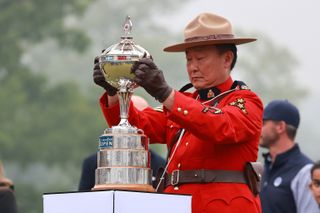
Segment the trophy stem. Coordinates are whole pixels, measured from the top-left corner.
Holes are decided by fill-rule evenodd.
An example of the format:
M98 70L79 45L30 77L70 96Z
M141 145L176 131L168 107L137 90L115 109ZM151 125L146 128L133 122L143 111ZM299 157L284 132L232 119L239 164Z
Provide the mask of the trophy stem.
M119 92L118 90L118 95L120 106L120 122L118 125L118 126L125 127L132 127L128 121L128 112L129 110L131 97L133 93L132 84L133 84L131 80L127 79L120 79L119 86L120 84Z
M133 93L128 91L129 92L123 92L119 91L118 94L120 106L120 119L121 119L119 124L118 125L118 126L127 127L131 127L131 126L128 121L128 114L130 103L131 97Z

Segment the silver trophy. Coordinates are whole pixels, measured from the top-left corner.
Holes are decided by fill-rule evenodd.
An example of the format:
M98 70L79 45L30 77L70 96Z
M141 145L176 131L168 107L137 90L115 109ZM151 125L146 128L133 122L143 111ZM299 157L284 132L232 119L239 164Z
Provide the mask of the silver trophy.
M129 124L128 119L128 113L130 101L133 91L137 86L133 81L134 75L131 71L131 67L133 63L143 57L150 57L150 54L143 48L134 44L133 39L130 35L132 27L132 23L129 16L127 16L123 26L125 35L121 37L120 43L115 44L106 49L99 58L99 64L107 82L118 90L117 94L119 98L120 108L120 123L116 126L106 129L103 134L99 137L99 148L97 160L97 167L95 177L95 183L94 190L118 189L140 191L147 191L151 192L155 191L151 184L152 174L150 167L150 154L148 150L148 138L144 135L143 131Z

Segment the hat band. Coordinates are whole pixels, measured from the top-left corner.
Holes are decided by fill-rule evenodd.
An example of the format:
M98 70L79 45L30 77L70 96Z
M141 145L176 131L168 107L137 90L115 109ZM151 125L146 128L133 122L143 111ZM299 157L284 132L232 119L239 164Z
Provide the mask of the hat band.
M191 42L202 41L213 40L230 39L234 38L234 35L232 34L213 34L215 35L202 36L198 36L185 39L185 42Z

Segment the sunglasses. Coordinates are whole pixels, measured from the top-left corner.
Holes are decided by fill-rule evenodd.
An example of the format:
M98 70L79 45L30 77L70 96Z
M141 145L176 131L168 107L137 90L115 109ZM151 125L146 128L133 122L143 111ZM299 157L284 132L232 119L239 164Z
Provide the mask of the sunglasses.
M312 185L317 188L319 188L320 186L320 180L318 179L313 179L312 181Z

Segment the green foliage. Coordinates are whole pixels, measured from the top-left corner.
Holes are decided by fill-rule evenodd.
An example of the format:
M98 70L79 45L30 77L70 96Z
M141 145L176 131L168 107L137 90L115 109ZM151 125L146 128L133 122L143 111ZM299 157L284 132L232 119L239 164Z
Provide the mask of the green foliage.
M1 119L0 141L4 141L7 146L2 147L3 156L9 160L13 160L17 158L13 153L23 158L22 164L37 161L40 159L51 165L53 156L61 156L53 161L63 163L76 160L81 161L78 147L87 147L86 144L95 143L95 137L101 133L103 125L97 103L92 103L85 97L79 93L76 85L63 83L52 88L48 88L47 83L43 77L35 76L25 71L11 76L4 83L0 92L0 99L5 100L1 106L1 111L6 113L1 114L0 121ZM47 149L51 150L49 156L48 154Z
M2 36L9 36L17 41L24 40L38 42L44 38L53 36L58 33L71 33L65 29L63 21L66 14L81 14L89 3L89 0L84 0L80 1L76 0L63 1L37 0L23 0L25 1L14 0L6 1L2 0L0 8L1 17L0 24L2 31Z
M22 46L23 42L38 42L48 37L56 38L62 45L66 45L82 51L88 45L89 39L78 29L64 27L64 17L68 14L80 15L87 6L90 0L71 0L67 1L33 0L26 0L22 1L18 0L0 0L0 27L1 31L0 38L0 73L4 69L13 73L17 69L23 48Z
M12 0L8 1L0 0L0 104L0 157L5 163L8 176L15 184L18 205L21 212L42 212L42 194L46 192L68 191L76 190L79 180L82 160L97 149L98 137L106 127L97 100L102 91L92 83L90 70L91 70L93 54L89 57L83 53L88 49L89 40L96 40L90 36L104 24L104 19L100 19L97 28L91 31L94 21L82 22L81 17L89 4L93 2L88 0L51 1L45 0ZM145 16L150 16L158 9L163 9L169 1L161 2L152 2L145 0L132 5L132 1L121 1L115 2L99 1L103 6L99 13L108 16L119 33L113 38L119 38L122 31L118 31L126 14L122 15L119 13L127 12L134 17L142 28L152 21ZM49 40L56 42L59 46L53 47L62 51L58 53L64 60L54 61L54 49L46 48L41 50L39 56L32 58L39 63L38 70L31 70L32 65L22 61L30 56L30 49L40 43ZM85 89L86 93L79 89L77 78L80 70L89 70L85 74L91 86L86 85ZM66 73L71 73L70 78L62 77L62 81L58 81L52 84L52 78ZM83 60L88 67L82 68L82 56L89 61ZM73 20L81 20L77 25L73 24ZM87 24L88 28L84 30L83 23ZM99 14L91 9L95 17ZM48 66L53 62L53 70ZM113 30L111 24L107 31ZM171 7L178 4L170 3ZM146 11L136 10L137 7ZM122 9L128 7L128 12ZM100 35L113 35L105 33Z
M159 1L138 0L134 1L124 0L116 2L102 0L98 0L93 4L84 12L82 17L76 18L70 15L65 18L69 26L79 29L81 28L88 38L90 38L90 45L85 52L80 54L74 51L59 48L57 44L48 39L33 46L29 45L23 56L27 56L26 65L33 67L33 72L45 72L50 79L50 83L55 83L62 80L71 79L78 82L84 91L88 92L88 86L92 86L92 80L91 76L93 59L96 55L100 54L102 49L106 48L119 41L123 33L122 25L127 14L130 15L133 23L132 35L136 44L140 45L147 49L154 57L157 63L164 71L169 73L168 81L176 85L176 80L182 81L181 76L186 76L184 60L178 60L185 56L182 54L167 54L162 51L163 47L177 40L174 35L155 23L155 20L181 6L179 3L184 2L180 0L172 2L168 0L157 2ZM50 60L48 60L48 55L42 53L48 50L50 51ZM48 69L41 70L44 65ZM184 82L179 82L179 85L185 83L185 79ZM170 4L170 9L167 8Z
M54 86L50 86L45 76L33 73L21 63L21 58L29 44L40 41L48 37L56 39L61 46L73 48L79 51L83 51L89 43L88 38L78 29L65 26L64 19L66 14L80 15L86 7L89 1L85 0L55 1L31 0L20 1L16 0L5 1L1 0L0 5L0 104L0 157L7 162L13 162L9 165L19 165L18 169L11 178L15 181L17 200L20 212L42 212L42 200L41 196L43 192L54 189L58 190L67 189L79 178L79 174L73 171L80 171L81 161L87 154L95 151L97 144L97 137L102 131L105 124L101 117L97 103L92 101L88 97L81 94L75 84L66 82ZM35 162L40 162L46 166L35 165L36 168L50 168L54 164L59 164L60 170L66 170L54 180L42 177L50 171L40 170L45 173L34 173L29 170ZM30 174L29 181L25 181L28 170ZM70 181L61 182L63 178ZM15 166L9 167L9 171ZM73 179L72 184L69 179Z
M15 182L19 206L24 209L40 212L41 197L43 192L70 190L71 186L75 190L79 180L82 159L97 149L97 140L106 125L102 118L97 102L93 102L80 93L76 85L68 83L62 83L51 88L47 86L47 82L43 77L35 75L25 70L21 73L17 72L9 78L1 85L0 96L1 103L0 107L0 111L5 113L0 114L0 149L1 158L11 162L16 162L19 166L19 170L13 178ZM49 168L58 165L61 170L66 170L59 176L55 176L56 179L50 179L42 177L50 171L43 170L44 173L31 174L37 176L30 180L38 178L38 181L23 182L29 167L36 162L40 162ZM69 180L64 185L61 179L65 179Z

